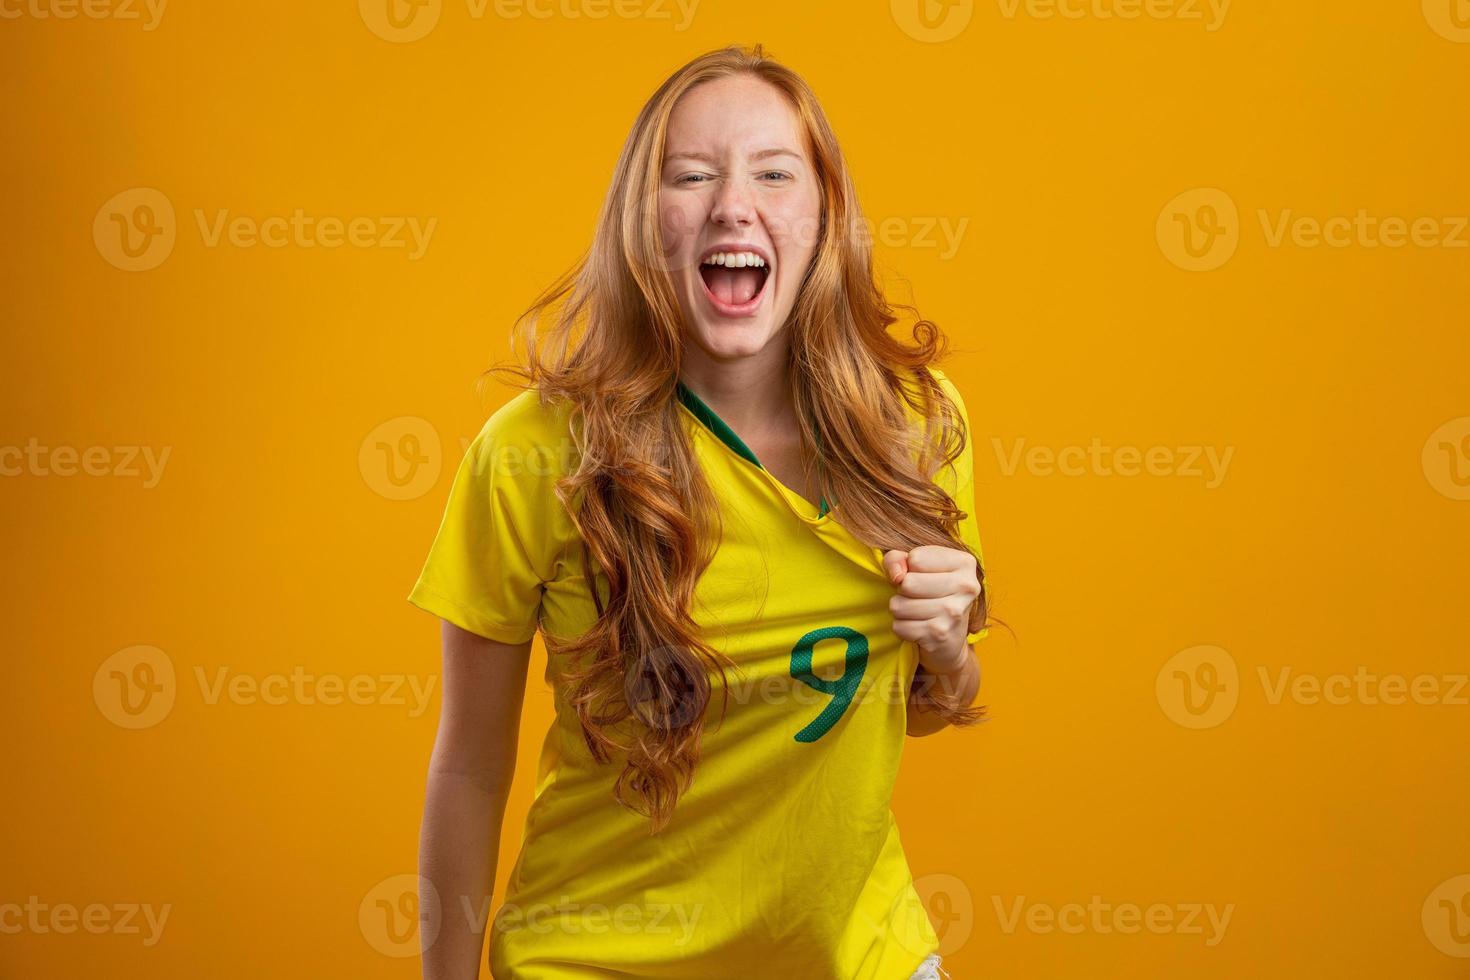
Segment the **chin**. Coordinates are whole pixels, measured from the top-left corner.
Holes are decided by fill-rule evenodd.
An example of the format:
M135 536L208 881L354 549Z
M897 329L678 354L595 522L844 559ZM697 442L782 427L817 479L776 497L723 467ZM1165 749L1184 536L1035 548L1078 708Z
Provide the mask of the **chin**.
M720 359L733 359L750 356L759 353L768 345L774 334L766 322L751 322L711 321L699 316L695 321L693 331L700 345L710 356Z

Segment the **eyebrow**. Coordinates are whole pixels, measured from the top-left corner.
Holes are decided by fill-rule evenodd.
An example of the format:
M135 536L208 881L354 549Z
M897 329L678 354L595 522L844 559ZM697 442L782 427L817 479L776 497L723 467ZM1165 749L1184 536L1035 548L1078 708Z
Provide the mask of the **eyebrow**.
M691 159L715 165L719 162L711 155L696 151L682 151L666 155L666 161L677 159ZM785 148L778 147L764 149L751 155L751 160L762 160L776 156L785 155L801 160L801 156L794 151Z

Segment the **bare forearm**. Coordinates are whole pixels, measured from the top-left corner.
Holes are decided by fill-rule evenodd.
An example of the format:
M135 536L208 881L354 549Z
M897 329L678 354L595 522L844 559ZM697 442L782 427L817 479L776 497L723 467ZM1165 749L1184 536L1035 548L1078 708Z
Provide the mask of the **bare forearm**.
M485 929L493 889L506 792L481 775L430 769L419 849L419 872L434 888L421 887L420 912L435 919L440 927L431 944L423 950L423 975L426 980L476 980L484 947Z
M980 668L974 646L970 645L960 663L952 672L933 674L933 686L930 690L956 695L961 705L968 706L974 703L980 684ZM911 692L908 705L907 734L918 737L929 735L949 727L949 723L937 712L921 701ZM919 667L920 673L929 673L925 668Z

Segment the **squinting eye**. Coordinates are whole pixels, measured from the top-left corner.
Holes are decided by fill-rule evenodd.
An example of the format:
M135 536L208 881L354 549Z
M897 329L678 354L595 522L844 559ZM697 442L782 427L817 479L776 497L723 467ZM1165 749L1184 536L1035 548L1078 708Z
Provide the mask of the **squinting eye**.
M687 183L697 178L701 180L704 179L704 175L700 174L688 174L679 178L674 182L677 184Z
M788 175L782 172L776 171L768 171L761 176L771 176L773 175L784 179L788 179Z

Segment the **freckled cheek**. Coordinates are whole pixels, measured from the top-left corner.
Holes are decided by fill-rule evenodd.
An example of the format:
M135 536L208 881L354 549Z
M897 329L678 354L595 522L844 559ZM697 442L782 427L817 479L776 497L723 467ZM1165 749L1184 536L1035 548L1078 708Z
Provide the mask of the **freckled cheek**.
M820 238L820 214L816 202L803 200L786 203L768 209L765 216L767 228L778 254L778 278L784 281L793 281L803 276Z
M664 254L682 268L692 263L699 239L699 232L705 219L705 210L698 202L689 201L682 203L663 203L660 208L660 219Z

